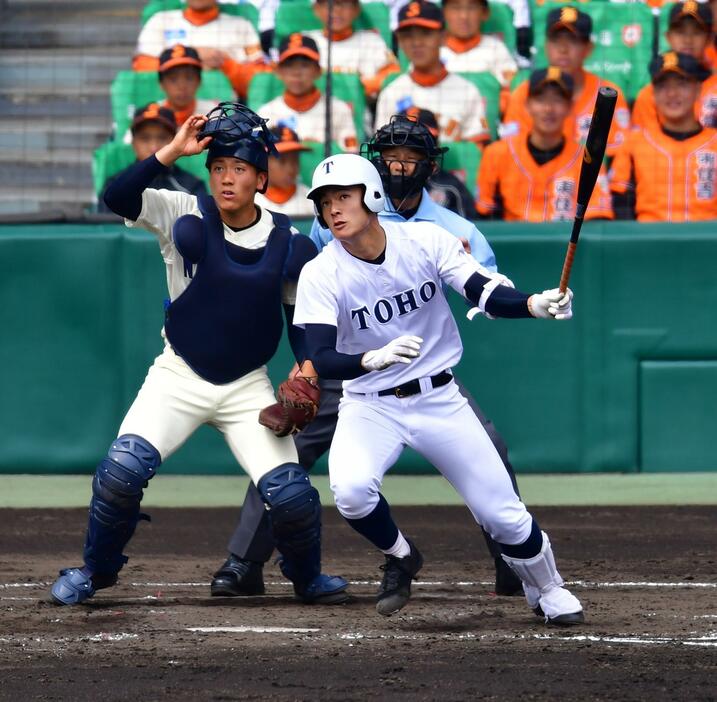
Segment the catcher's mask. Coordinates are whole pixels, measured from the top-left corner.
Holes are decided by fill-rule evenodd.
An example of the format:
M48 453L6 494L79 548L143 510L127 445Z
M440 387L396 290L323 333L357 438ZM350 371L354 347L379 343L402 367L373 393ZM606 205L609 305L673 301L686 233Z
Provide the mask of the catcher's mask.
M397 211L401 211L405 201L420 192L428 179L441 164L443 156L447 149L438 146L436 139L426 125L416 119L403 115L394 115L388 124L378 129L372 139L362 145L361 153L373 163L380 175L386 193L392 200ZM390 164L382 156L383 151L392 147L408 147L419 151L426 156L416 163L415 171L410 176L402 172L396 175L391 173Z
M268 172L268 154L279 155L273 143L277 140L270 132L266 125L267 121L239 102L222 102L207 114L208 120L196 139L212 136L212 140L208 147L206 163L208 169L213 159L221 157L232 157L246 161L261 171ZM266 192L267 182L260 192Z

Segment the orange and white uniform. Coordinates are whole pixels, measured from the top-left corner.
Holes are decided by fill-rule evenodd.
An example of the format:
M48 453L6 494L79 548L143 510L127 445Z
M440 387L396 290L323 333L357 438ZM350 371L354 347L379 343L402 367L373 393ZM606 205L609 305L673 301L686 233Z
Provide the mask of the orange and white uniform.
M637 220L647 222L667 221L678 222L717 219L717 129L705 128L698 134L683 141L673 139L659 129L641 129L631 132L626 142L614 158L610 174L610 188L617 193L624 193L634 185L636 199L635 208Z
M264 209L286 215L290 217L315 217L313 201L306 198L310 188L302 183L298 183L290 188L280 188L269 185L264 195L258 192L255 196L255 203Z
M717 127L717 73L703 81L700 96L695 104L695 117L704 127ZM658 131L660 125L654 101L654 90L652 82L643 88L638 94L633 107L632 120L634 126Z
M518 134L498 141L486 147L482 158L478 179L477 209L481 215L488 216L497 209L498 198L502 200L503 220L539 222L572 220L575 216L578 183L582 160L583 148L576 140L566 140L563 150L559 155L542 165L536 163L528 148L528 134ZM606 171L602 167L584 219L614 218Z
M376 109L375 125L376 129L388 123L393 115L414 107L429 110L435 114L440 130L439 141L468 141L485 142L490 138L485 108L485 100L478 90L472 83L458 75L450 73L444 68L441 73L434 75L413 70L398 77L379 93Z
M300 98L286 93L275 98L258 109L257 113L268 120L269 127L284 125L295 131L301 141L325 142L325 120L326 98L317 88L310 93ZM345 151L354 152L358 150L358 141L351 108L347 103L336 98L332 98L331 138Z
M198 12L187 8L183 10L171 10L161 11L151 16L140 32L133 62L134 70L142 71L157 70L159 56L163 50L177 44L194 47L209 47L223 51L228 55L221 69L227 76L235 89L241 94L245 94L250 80L254 73L264 67L264 57L258 36L252 24L244 18L221 13L218 8L210 12Z
M607 86L617 90L618 96L613 120L609 136L606 152L609 156L614 155L615 151L625 140L630 128L630 113L623 93L616 85L592 73L584 71L584 83L582 92L574 97L572 109L565 122L564 132L566 139L576 139L583 144L586 140L599 87ZM519 133L529 134L532 124L532 120L526 108L528 93L528 82L524 81L514 90L509 99L500 131L501 136L509 136Z
M332 72L351 73L359 74L367 94L376 95L380 89L381 85L388 74L400 71L399 62L378 32L370 30L354 31L350 29L343 33L334 33L331 47ZM328 37L322 30L305 31L305 36L312 38L318 46L322 70L327 70L328 48Z
M449 72L457 73L464 72L488 72L494 75L502 87L507 87L517 71L517 64L504 42L495 36L479 34L469 40L462 40L449 36L441 50L440 54L441 60Z

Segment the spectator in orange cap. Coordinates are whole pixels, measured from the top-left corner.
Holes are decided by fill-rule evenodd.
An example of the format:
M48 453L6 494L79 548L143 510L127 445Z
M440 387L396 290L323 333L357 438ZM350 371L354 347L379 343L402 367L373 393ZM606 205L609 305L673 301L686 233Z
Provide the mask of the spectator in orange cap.
M604 85L618 90L618 100L607 146L607 155L612 156L630 129L630 114L623 94L615 84L584 69L583 64L594 48L591 40L592 20L589 15L572 6L563 6L551 10L547 15L545 52L549 65L557 67L570 75L574 86L572 108L565 122L565 135L584 143L589 129L598 89ZM500 131L501 136L508 136L522 131L527 133L531 126L531 119L527 109L528 81L517 87L511 94Z
M308 187L299 181L300 165L299 159L300 153L311 150L300 142L297 133L286 126L277 126L270 129L276 140L275 146L278 152L276 155L270 154L268 160L268 187L264 194L258 193L255 197L255 203L268 210L285 214L290 217L313 217L315 213L312 201L307 199Z

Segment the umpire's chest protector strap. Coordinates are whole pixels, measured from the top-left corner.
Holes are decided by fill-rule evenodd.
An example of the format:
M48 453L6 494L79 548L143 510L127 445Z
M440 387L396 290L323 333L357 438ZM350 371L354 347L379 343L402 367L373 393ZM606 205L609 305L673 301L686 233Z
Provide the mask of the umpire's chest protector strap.
M274 226L258 260L250 264L237 263L229 256L221 217L212 196L198 196L198 204L202 217L205 241L204 254L188 287L166 309L165 333L173 348L198 375L215 384L228 383L265 364L276 352L283 328L282 307L282 279L292 236L289 227Z

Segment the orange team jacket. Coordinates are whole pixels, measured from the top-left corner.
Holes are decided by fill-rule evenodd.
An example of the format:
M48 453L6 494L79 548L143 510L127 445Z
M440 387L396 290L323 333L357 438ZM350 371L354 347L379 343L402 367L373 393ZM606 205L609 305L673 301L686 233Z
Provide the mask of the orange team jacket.
M645 222L662 221L679 222L712 219L717 219L717 130L707 127L699 134L684 141L678 141L668 136L659 129L637 129L628 136L627 141L614 158L610 174L610 185L612 192L625 193L634 181L636 196L636 220Z
M478 179L477 210L482 215L490 215L496 208L498 193L502 199L505 220L538 222L572 220L575 214L579 176L582 161L583 147L574 139L566 140L562 154L542 165L537 164L528 150L527 135L521 133L495 142L486 147L482 157ZM606 218L614 219L606 172L603 165L584 219Z
M700 96L695 105L695 115L702 125L708 127L717 127L717 73L703 82ZM633 126L654 130L659 129L659 122L654 101L654 90L652 84L647 84L638 94L633 107Z
M608 156L612 156L617 148L623 143L630 128L630 113L622 91L614 84L599 77L595 74L584 71L584 86L580 95L574 98L572 110L565 122L564 132L567 139L576 139L584 144L589 128L598 90L602 85L614 88L619 92L606 151ZM524 81L514 90L509 99L501 127L501 136L508 136L521 132L528 134L532 125L532 120L526 108L526 103L528 92L528 81Z

